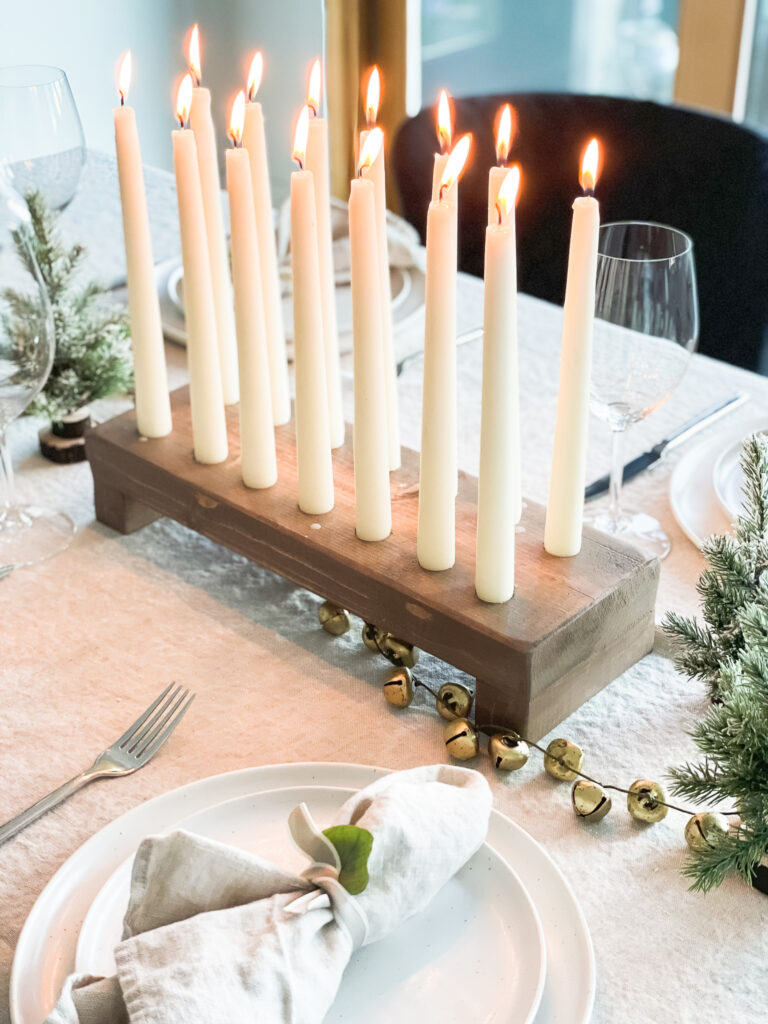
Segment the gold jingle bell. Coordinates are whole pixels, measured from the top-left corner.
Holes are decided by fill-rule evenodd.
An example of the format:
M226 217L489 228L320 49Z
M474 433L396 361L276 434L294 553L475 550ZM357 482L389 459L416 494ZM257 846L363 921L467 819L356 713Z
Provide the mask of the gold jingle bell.
M384 696L388 703L398 708L404 708L410 705L414 695L414 691L411 672L408 668L404 667L390 677L383 687Z
M460 718L466 718L470 713L473 701L472 693L463 684L452 682L441 685L436 697L436 706L439 713L444 719L450 721Z
M469 760L477 755L479 750L479 744L477 732L471 723L465 719L458 719L448 724L444 732L445 746L452 757L462 761Z
M336 636L342 635L348 631L350 627L350 620L348 612L341 607L329 601L325 601L318 607L318 619L323 629L330 634Z
M550 776L560 781L571 781L575 779L583 763L583 752L577 745L564 738L558 738L551 741L548 745L544 761L545 770Z
M495 767L502 771L516 771L523 767L529 759L529 749L528 744L513 732L495 733L489 738L488 747L488 753Z
M574 784L571 791L571 796L573 808L577 816L589 822L597 822L606 816L612 807L612 801L605 791L598 784L579 778Z
M375 653L379 653L379 647L377 641L379 634L378 627L370 623L366 622L363 626L362 631L362 639L365 646L371 651Z
M665 789L657 782L640 778L630 785L627 800L627 805L630 815L636 820L647 823L655 823L666 817L668 811Z
M692 816L688 821L685 827L685 838L688 845L693 851L701 853L714 848L721 839L728 834L729 830L728 822L722 814L710 812L701 812Z
M419 651L413 645L398 639L387 633L379 633L379 642L381 651L395 666L413 668L417 663L419 656Z

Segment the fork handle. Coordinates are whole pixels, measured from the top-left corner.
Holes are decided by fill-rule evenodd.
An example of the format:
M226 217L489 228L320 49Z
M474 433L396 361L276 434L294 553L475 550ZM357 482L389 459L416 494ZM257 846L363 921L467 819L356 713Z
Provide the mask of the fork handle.
M88 770L84 771L29 807L0 827L0 844L11 838L30 824L64 801L92 780L99 777L99 773Z

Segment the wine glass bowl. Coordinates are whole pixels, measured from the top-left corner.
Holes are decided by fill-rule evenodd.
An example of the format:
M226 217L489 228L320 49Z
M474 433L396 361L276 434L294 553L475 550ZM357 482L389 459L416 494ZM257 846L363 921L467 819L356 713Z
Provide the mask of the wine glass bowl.
M59 68L40 65L21 65L13 67L0 68L0 160L7 182L22 197L31 191L40 191L52 209L62 209L72 200L77 188L85 159L85 141L81 122L66 74Z
M593 413L609 425L613 433L610 502L608 507L588 515L585 519L601 531L626 538L648 554L664 557L671 546L659 523L646 514L626 511L621 506L622 461L621 455L623 432L633 423L645 418L665 403L682 379L698 339L699 319L692 240L684 232L662 225L644 222L624 222L602 225L599 234L590 405Z

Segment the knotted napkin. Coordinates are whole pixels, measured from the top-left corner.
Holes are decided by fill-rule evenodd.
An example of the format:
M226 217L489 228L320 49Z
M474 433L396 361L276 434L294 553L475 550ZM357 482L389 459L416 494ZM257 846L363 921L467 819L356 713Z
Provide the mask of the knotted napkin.
M373 834L368 887L354 897L339 884L339 860L332 845L316 827L303 804L290 815L291 834L312 862L302 876L292 875L260 857L182 831L144 840L136 853L122 941L115 950L117 975L109 979L71 975L47 1024L239 1024L320 1024L333 1002L347 964L356 947L382 939L408 918L422 910L485 841L492 799L486 780L476 771L440 764L386 775L345 802L334 823L356 825Z

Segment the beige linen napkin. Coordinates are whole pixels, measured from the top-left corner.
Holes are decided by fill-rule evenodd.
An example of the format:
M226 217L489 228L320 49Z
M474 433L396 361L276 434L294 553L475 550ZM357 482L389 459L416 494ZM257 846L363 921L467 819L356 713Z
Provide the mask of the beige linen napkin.
M123 940L116 949L117 976L109 980L71 975L47 1024L246 1024L320 1024L334 1000L344 969L356 947L385 937L403 921L421 910L485 841L492 801L487 781L474 770L438 765L387 775L347 800L334 823L357 825L373 833L368 888L354 898L340 887L327 840L315 831L301 808L291 814L293 835L314 860L302 877L293 876L263 859L216 842L182 832L145 840L137 850Z

